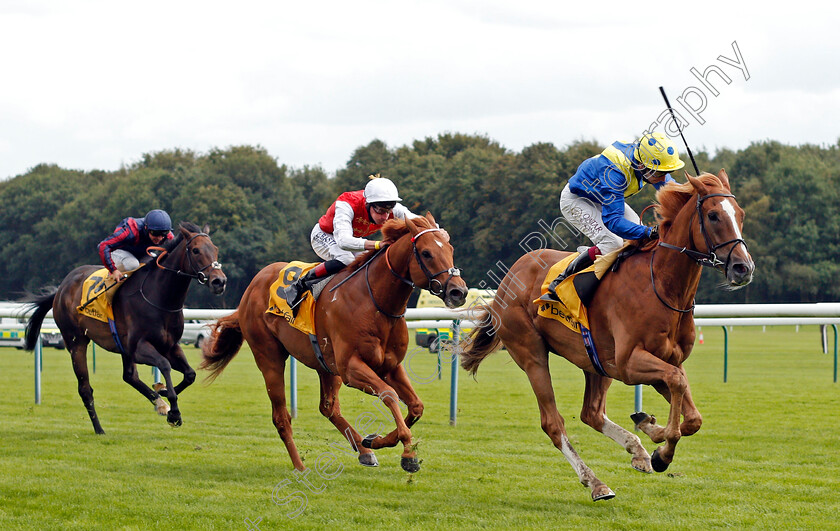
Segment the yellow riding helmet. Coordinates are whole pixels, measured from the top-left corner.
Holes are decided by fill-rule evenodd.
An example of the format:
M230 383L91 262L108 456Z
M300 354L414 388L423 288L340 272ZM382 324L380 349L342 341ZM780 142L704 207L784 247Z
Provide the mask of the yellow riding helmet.
M645 167L658 171L663 171L670 172L681 168L686 165L679 157L678 150L671 140L663 133L655 132L644 135L640 138L634 154L636 159L642 163Z

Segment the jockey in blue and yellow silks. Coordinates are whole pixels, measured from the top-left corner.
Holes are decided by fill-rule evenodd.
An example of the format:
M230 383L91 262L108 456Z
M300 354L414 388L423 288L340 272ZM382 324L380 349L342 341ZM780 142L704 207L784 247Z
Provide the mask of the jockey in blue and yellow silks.
M657 189L669 182L675 182L669 172L680 169L684 166L676 147L667 136L661 133L644 134L637 142L615 142L601 153L584 161L567 183L560 195L560 208L564 217L590 239L594 245L579 255L560 276L550 283L548 297L553 298L555 288L564 278L591 265L598 254L606 254L620 248L624 239L659 238L655 228L642 225L639 216L625 203L625 199L639 192L648 183Z

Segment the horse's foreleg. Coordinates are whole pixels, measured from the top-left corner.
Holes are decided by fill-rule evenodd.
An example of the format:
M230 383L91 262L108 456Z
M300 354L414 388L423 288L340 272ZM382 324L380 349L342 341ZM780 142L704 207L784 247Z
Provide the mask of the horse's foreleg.
M406 424L399 406L399 401L397 393L391 386L386 383L360 358L354 355L348 360L345 380L346 384L378 397L390 411L394 419L396 426L397 438L404 446L401 462L402 468L408 472L416 472L420 469L413 446L411 430Z
M637 347L632 352L622 370L624 382L631 385L641 383L655 386L662 385L666 386L671 398L668 420L663 432L665 445L657 449L651 457L652 468L658 472L663 472L673 460L676 446L681 436L680 423L684 395L689 387L683 370L667 363L644 349ZM655 424L649 421L648 426L639 426L644 431L646 427L653 435L658 435Z
M417 395L403 366L399 364L391 373L386 376L384 380L392 386L397 393L398 397L407 407L407 413L404 419L407 426L411 428L423 414L424 406L418 395ZM384 436L370 437L366 437L364 444L374 449L385 447L393 447L399 442L397 429Z
M93 392L90 382L86 356L87 341L67 347L71 354L73 369L78 381L78 392L89 415L96 434L104 434L94 405Z
M175 395L179 394L196 380L196 372L189 364L181 346L177 343L170 352L169 357L172 369L182 373L184 377L182 381L175 386Z
M362 440L360 435L341 414L338 395L339 390L342 384L341 378L335 375L319 372L321 384L321 398L319 407L321 414L329 420L349 442L353 451L359 453L358 459L362 465L374 467L378 465L376 457L372 450L362 445Z
M682 373L686 383L685 392L683 396L682 409L683 420L680 426L680 431L683 436L689 436L695 434L700 428L702 424L702 417L694 402L691 394L690 385L686 376L684 366L679 368ZM661 383L652 386L670 403L671 401L671 395L667 386Z
M153 345L145 340L140 340L134 350L133 357L133 362L124 355L124 370L123 374L124 380L145 396L154 404L159 414L165 409L159 394L140 380L134 365L138 363L158 368L164 380L166 387L166 396L169 402L169 410L166 414L168 423L174 427L182 426L182 420L177 401L177 395L171 379L171 363L157 351Z
M637 470L648 473L652 472L650 456L642 445L639 437L609 420L606 414L606 394L612 382L611 378L584 371L586 383L583 406L581 412L581 420L588 425L616 442L632 455L631 466Z

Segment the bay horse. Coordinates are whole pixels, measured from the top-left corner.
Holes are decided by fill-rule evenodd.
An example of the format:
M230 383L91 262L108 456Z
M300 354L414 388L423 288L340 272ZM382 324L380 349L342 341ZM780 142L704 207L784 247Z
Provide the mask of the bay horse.
M123 354L123 380L151 401L160 415L166 414L170 426L181 426L182 420L177 403L177 395L194 382L196 374L189 364L179 343L184 327L183 306L192 278L208 286L215 295L223 293L227 280L218 261L218 250L209 237L207 224L201 229L192 223L182 222L176 237L164 243L156 260L149 256L142 259L144 265L123 281L112 301L117 342L109 324L81 314L77 309L81 303L84 280L103 266L91 265L80 266L69 273L57 288L49 288L41 295L31 298L29 302L35 310L28 322L25 335L25 349L34 349L44 317L50 310L71 355L74 371L78 381L78 391L87 410L96 433L105 434L94 406L93 391L89 380L86 353L90 341L109 351ZM137 363L159 368L165 382L165 394L170 406L164 402L159 393L140 380L136 367ZM184 374L182 382L173 387L170 373L172 369Z
M547 249L529 252L515 263L501 283L494 302L478 309L475 319L482 323L467 336L461 358L462 367L475 375L481 361L502 343L514 360L527 375L538 401L543 430L571 464L582 484L590 489L593 501L615 497L613 491L597 477L574 450L566 434L564 420L557 409L549 371L549 351L561 355L585 372L585 391L580 420L620 444L632 455L631 465L642 472L664 471L672 461L679 437L695 434L703 421L693 401L683 365L695 342L693 304L703 265L714 267L724 273L729 290L749 284L755 267L741 233L744 213L731 193L727 173L722 169L717 176L705 172L696 178L686 174L688 183L667 185L658 191L656 210L661 240L637 243L640 251L622 261L618 270L604 276L588 308L588 319L603 373L586 352L581 335L555 320L537 316L537 300L549 267L569 254ZM666 426L657 426L655 417L639 412L631 416L637 427L656 443L666 442L649 456L636 435L609 420L606 415L606 393L614 378L628 385L650 384L671 404Z
M266 312L269 305L269 289L287 263L279 262L268 265L257 274L244 293L236 312L217 321L212 334L202 350L204 359L199 368L209 370L208 381L215 379L238 352L244 340L249 344L263 377L272 406L272 420L296 470L306 470L292 436L291 419L286 406L284 375L287 359L291 356L318 373L320 381L320 410L350 443L362 466L378 466L373 449L403 444L401 467L410 473L420 469L412 443L411 427L423 414L423 405L413 388L402 363L408 346L408 334L404 314L410 294L415 286L433 292L451 309L464 304L468 289L454 265L453 249L447 233L438 227L431 213L424 217L389 221L382 227L384 250L364 253L330 280L315 305L315 335L323 357L319 362L309 335L293 328L284 317ZM380 398L394 417L397 428L386 436L368 435L365 440L341 414L338 393L342 383ZM398 402L407 404L408 411L404 420Z

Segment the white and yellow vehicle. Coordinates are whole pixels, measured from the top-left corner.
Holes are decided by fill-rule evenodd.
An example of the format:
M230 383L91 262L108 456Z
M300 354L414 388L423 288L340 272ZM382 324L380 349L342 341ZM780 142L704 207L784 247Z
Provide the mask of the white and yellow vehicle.
M422 328L418 328L415 332L415 341L418 346L425 347L434 352L440 349L441 345L444 345L452 340L452 333L450 328L438 328L434 329ZM470 288L465 303L460 309L468 309L476 305L489 304L492 302L495 296L495 290L486 289ZM427 291L423 290L420 294L415 308L445 308L445 305L441 299ZM461 329L461 333L462 337L470 331L467 329Z

